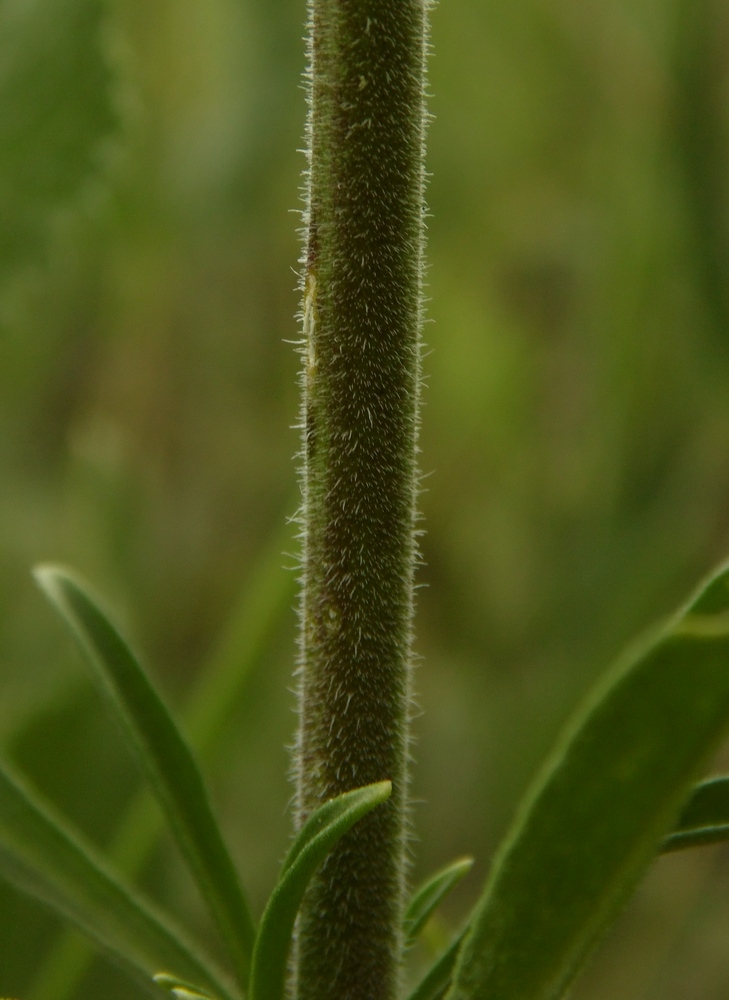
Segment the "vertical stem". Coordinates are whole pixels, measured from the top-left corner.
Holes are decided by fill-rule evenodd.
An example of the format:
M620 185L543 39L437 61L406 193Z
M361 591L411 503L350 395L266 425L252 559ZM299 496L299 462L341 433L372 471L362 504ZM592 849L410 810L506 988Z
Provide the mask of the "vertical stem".
M393 797L354 828L329 858L307 893L299 925L295 978L297 1000L393 1000L397 992L401 947L400 925L405 877L407 769L415 520L423 227L424 76L426 0L310 0L309 53L308 191L304 264L303 479L303 578L301 619L300 722L297 751L298 824L322 801L353 788L384 779L393 780Z

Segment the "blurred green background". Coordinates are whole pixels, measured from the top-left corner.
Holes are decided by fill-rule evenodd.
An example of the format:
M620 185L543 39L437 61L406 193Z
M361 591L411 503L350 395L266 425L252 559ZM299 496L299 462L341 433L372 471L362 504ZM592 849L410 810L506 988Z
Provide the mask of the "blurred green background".
M729 10L720 0L442 0L432 13L428 348L422 439L424 538L417 627L414 880L459 853L474 854L478 865L446 911L454 923L474 898L519 795L576 699L629 638L676 605L729 545ZM291 577L296 544L284 525L296 508L297 370L296 277L305 98L302 89L304 0L2 0L0 20L0 734L4 750L98 845L106 845L137 783L135 771L64 633L33 587L27 570L40 559L71 562L107 595L174 704L181 705L204 671L226 622L256 583L256 565L272 555ZM729 853L716 847L660 860L574 992L575 1000L715 1000L729 995ZM280 609L208 769L219 811L256 909L263 905L290 835L289 753L294 730L295 597L284 583ZM0 995L55 1000L38 986L60 925L37 905L0 886ZM207 934L202 908L173 850L163 843L144 879L151 891ZM140 991L100 958L73 996L130 1000Z

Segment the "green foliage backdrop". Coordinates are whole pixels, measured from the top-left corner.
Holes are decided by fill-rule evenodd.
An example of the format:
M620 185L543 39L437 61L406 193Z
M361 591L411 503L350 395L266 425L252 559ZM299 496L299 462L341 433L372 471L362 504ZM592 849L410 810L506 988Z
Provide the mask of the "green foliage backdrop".
M719 0L491 0L444 0L433 12L431 86L428 358L422 449L426 536L417 621L418 703L415 781L418 863L426 872L465 852L479 862L448 904L454 921L472 899L516 801L573 702L631 635L675 606L703 572L729 550L729 72L729 16ZM179 703L202 673L259 560L273 547L295 553L280 527L295 508L297 389L295 269L303 123L303 0L5 1L0 6L0 734L4 748L100 847L107 844L137 780L116 733L87 688L78 659L33 588L27 569L38 560L72 561L122 608L141 649ZM576 1000L713 1000L729 991L729 857L722 847L661 859L575 992ZM259 911L289 840L288 751L293 732L294 612L283 609L211 764L210 776L236 858ZM0 994L40 1000L43 956L59 932L54 918L0 886ZM158 852L144 878L157 894L204 926L202 908L172 850ZM136 987L99 959L77 996L132 1000Z

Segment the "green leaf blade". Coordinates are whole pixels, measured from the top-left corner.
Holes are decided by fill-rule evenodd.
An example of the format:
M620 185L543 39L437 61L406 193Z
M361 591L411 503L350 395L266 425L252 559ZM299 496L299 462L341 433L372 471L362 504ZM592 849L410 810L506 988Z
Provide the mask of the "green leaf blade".
M729 777L722 776L709 779L697 785L684 805L673 831L663 842L661 846L662 852L667 853L688 848L719 843L729 840Z
M729 567L724 567L702 590L686 610L609 672L564 734L530 791L495 862L484 892L475 909L447 1000L514 1000L555 1000L560 997L592 948L618 912L674 822L691 781L726 732L729 715Z
M354 790L326 802L313 813L296 838L282 867L280 878L270 898L260 922L253 955L248 1000L279 1000L283 997L289 947L297 913L310 879L335 844L356 822L389 797L392 789L391 782L385 781Z
M162 965L173 968L179 973L213 990L221 997L231 997L223 980L208 960L143 899L126 887L110 872L91 846L65 824L4 762L0 762L0 876L74 923L104 948L121 958L123 962L149 977Z
M472 869L474 859L467 857L457 860L442 868L420 886L411 899L406 909L403 921L404 938L406 947L412 945L429 919L443 899L451 890Z
M228 723L249 675L260 656L271 633L283 615L289 611L298 584L295 575L282 567L282 553L291 542L291 518L287 518L282 529L274 534L251 569L224 628L201 667L196 685L187 700L184 716L186 730L197 754L207 761L215 756L220 734ZM142 788L128 808L108 849L115 868L131 879L136 876L147 861L164 827L164 818ZM66 1000L73 995L93 956L93 949L87 941L70 932L62 931L53 947L41 962L27 995L27 1000Z
M235 869L213 815L205 785L192 753L169 712L123 638L80 583L65 570L53 566L36 568L35 575L40 586L70 628L85 654L95 679L110 702L162 808L179 845L231 953L239 982L243 985L247 979L255 930L253 920Z

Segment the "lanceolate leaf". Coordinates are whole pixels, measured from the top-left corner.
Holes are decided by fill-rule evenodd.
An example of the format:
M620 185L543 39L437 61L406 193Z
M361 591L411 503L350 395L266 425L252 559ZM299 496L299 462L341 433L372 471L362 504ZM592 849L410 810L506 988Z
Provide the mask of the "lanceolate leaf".
M92 847L73 832L3 763L0 767L0 876L37 898L77 925L105 948L148 976L165 966L215 992L222 998L231 996L221 977L206 959L144 901L123 885L109 872Z
M461 858L444 867L419 887L407 906L403 922L404 938L407 947L415 941L428 920L442 900L459 881L469 872L473 865L473 858Z
M244 984L247 977L254 934L254 925L234 867L212 813L206 789L193 755L165 706L124 640L80 584L62 569L42 566L35 574L39 584L71 628L93 668L94 675L116 711L128 738L170 823L171 827L231 952L239 981Z
M217 739L230 717L250 672L259 658L266 640L283 613L288 610L297 582L295 575L281 568L281 555L290 541L291 526L287 521L285 528L268 542L260 559L253 567L229 620L211 654L201 666L199 683L189 697L184 715L185 726L195 751L205 759L210 758L219 744ZM61 932L56 945L43 957L25 1000L65 1000L73 994L94 952L88 942L74 934ZM108 851L115 867L130 878L136 875L149 857L163 827L163 819L143 790L132 802L122 819Z
M690 784L726 730L729 717L729 567L724 567L697 595L687 609L610 671L566 730L529 793L495 862L484 892L475 909L456 969L449 1000L552 1000L561 996L593 945L617 913L675 821Z
M664 840L661 848L664 853L692 847L722 842L729 839L729 777L723 776L707 780L696 786L682 809L672 833Z
M389 780L364 787L342 795L324 804L312 814L298 835L283 865L279 880L269 900L261 920L253 954L248 1000L282 1000L287 964L287 957L296 915L310 879L339 839L360 819L390 796L392 787Z

